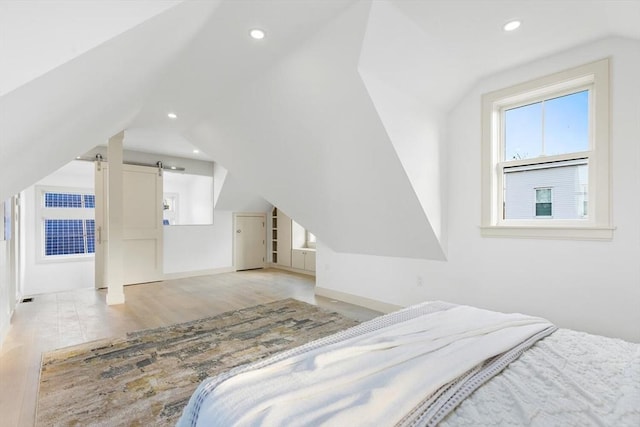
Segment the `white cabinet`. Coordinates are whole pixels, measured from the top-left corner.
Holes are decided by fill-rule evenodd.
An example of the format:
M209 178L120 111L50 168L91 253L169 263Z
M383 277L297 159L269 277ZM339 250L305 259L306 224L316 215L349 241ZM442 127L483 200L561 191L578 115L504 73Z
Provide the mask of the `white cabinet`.
M306 249L293 249L291 252L291 266L294 268L315 272L316 268L316 254L314 250Z

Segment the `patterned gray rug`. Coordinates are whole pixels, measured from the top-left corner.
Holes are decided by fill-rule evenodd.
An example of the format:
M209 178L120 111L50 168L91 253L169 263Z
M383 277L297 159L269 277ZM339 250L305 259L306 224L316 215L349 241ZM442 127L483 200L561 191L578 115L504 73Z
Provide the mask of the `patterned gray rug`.
M292 299L287 299L186 323L128 334L126 338L101 340L49 352L43 354L37 408L36 425L41 426L114 426L118 425L137 426L175 425L191 394L202 380L239 365L251 362L353 326L359 323L342 316Z

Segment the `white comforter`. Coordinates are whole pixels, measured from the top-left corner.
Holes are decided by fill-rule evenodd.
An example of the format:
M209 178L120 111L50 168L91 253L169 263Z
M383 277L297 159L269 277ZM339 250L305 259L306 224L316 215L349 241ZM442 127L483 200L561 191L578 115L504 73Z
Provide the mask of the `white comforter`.
M422 402L446 385L491 358L508 350L553 326L543 319L517 314L502 314L464 306L443 305L440 310L412 318L358 335L300 352L294 352L285 358L278 357L256 364L258 369L248 369L223 380L203 383L193 396L178 426L290 426L395 425Z
M520 426L543 427L555 426L570 427L608 426L623 427L640 427L640 345L619 340L565 329L561 329L537 343L503 371L476 391L440 423L438 427L459 427Z

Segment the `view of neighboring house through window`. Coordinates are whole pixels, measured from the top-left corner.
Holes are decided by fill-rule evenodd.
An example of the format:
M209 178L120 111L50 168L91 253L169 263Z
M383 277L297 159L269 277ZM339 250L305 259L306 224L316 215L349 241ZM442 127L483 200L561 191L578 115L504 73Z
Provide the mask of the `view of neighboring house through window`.
M492 236L537 237L579 237L610 238L613 230L610 220L609 177L609 146L608 59L589 64L483 95L482 234ZM590 199L598 204L589 204Z
M41 228L42 253L45 259L59 258L91 254L95 253L95 222L94 218L95 204L95 196L80 190L76 191L68 189L39 188L37 192L39 196L39 217L42 221Z
M535 191L536 198L535 207L535 217L552 217L552 188L536 188Z
M503 109L504 141L504 158L500 165L504 175L504 210L503 219L553 218L560 219L585 219L584 202L587 197L588 158L589 142L589 90L582 90L562 96L541 100L530 104ZM551 214L551 187L555 187L558 206L555 215ZM530 198L535 192L535 206ZM549 156L557 156L552 161L548 161Z

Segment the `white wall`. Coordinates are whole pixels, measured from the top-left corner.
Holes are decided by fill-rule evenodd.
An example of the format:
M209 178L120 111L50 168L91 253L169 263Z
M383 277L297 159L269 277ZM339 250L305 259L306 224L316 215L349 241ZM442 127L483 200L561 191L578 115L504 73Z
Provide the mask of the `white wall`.
M14 208L15 199L11 198L4 202L0 202L0 348L9 329L13 312L18 299L22 295L18 289L19 272L16 266L16 262L19 250L17 236L19 233L18 218L18 214ZM11 221L9 225L4 222L5 212Z
M163 191L165 194L170 193L176 193L178 196L177 211L178 215L176 224L181 225L198 225L213 224L214 205L213 200L214 193L212 176L203 176L165 171L163 183Z
M173 275L184 272L206 271L220 269L231 269L233 264L232 253L232 241L233 235L232 212L216 210L214 214L214 225L200 225L168 226L164 227L164 274Z
M261 212L270 213L272 205L245 184L239 180L231 173L224 173L223 182L216 201L216 209L233 211L238 212ZM221 169L217 163L215 169Z
M86 189L89 193L94 193L94 164L90 162L73 161L22 192L21 200L25 218L24 227L25 246L23 291L25 295L31 295L94 287L94 257L77 258L72 260L42 262L38 260L38 251L42 251L36 234L42 225L36 215L37 200L35 186L55 186Z
M543 316L561 326L638 342L640 338L640 198L638 190L640 183L640 85L637 77L640 73L640 42L620 39L609 39L553 56L488 78L478 83L449 114L448 139L445 147L448 151L448 262L337 253L318 242L317 287L399 305L407 305L426 300L445 300L503 311L514 311ZM616 230L612 241L586 241L486 238L480 237L480 96L484 93L611 55L612 61L612 164L613 218ZM380 191L395 191L388 187Z
M259 194L337 249L347 252L441 259L445 256L437 236L411 181L401 161L359 71L359 59L369 22L370 2L356 2L316 33L311 34L270 68L265 68L257 79L248 82L221 102L214 102L203 111L206 115L185 135L205 152L210 153L247 187ZM440 186L438 182L430 185L423 194L439 193ZM400 150L405 157L416 151L438 154L431 147L427 150ZM436 182L444 172L435 169ZM382 193L380 189L391 186L393 191ZM402 137L414 136L413 128ZM439 209L439 200L429 205ZM397 101L410 110L404 99ZM434 128L424 133L436 133Z
M0 240L0 347L9 328L13 305L11 301L10 266L10 262L9 241Z

